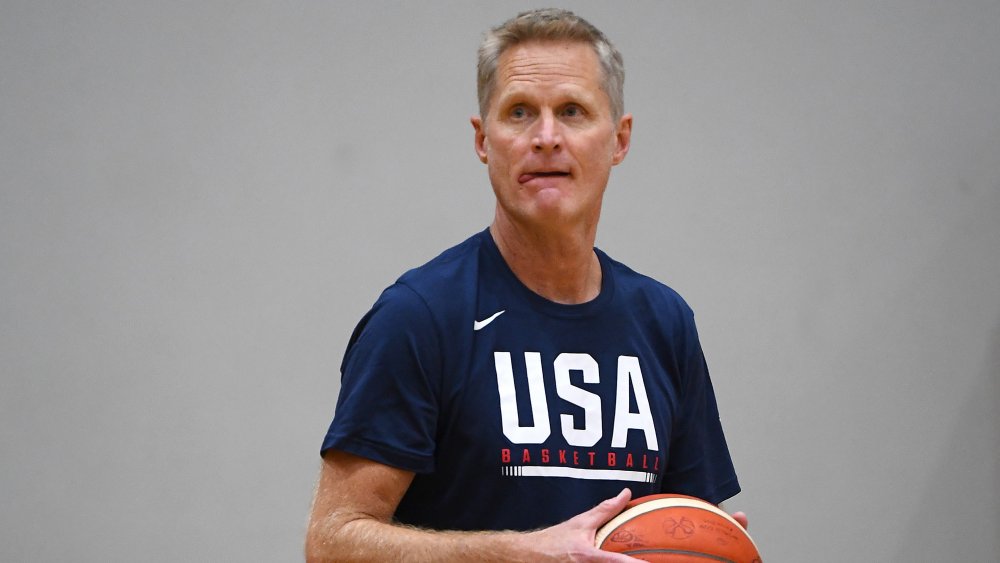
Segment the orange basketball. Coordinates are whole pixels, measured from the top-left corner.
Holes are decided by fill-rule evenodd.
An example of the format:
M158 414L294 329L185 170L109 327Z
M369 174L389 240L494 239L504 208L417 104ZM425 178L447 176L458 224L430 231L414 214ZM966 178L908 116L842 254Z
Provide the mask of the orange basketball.
M644 561L663 563L761 563L761 558L753 541L742 526L729 515L715 506L695 497L671 494L649 495L635 500L627 505L625 510L598 530L594 543L601 549L625 554Z

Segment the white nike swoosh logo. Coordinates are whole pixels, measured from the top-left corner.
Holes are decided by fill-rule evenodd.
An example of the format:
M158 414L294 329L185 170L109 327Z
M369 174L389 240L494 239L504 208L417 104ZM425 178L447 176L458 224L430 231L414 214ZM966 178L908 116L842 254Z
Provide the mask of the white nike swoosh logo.
M501 310L489 317L481 321L474 320L474 324L473 328L475 332L480 330L489 324L499 316L505 312L505 310Z

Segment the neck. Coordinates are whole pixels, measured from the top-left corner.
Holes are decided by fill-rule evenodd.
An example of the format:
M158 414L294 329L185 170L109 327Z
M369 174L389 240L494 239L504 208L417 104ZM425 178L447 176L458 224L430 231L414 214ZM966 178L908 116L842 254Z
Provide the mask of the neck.
M577 304L589 301L597 297L601 290L602 275L600 263L593 249L596 233L596 225L566 230L546 230L528 229L504 220L499 215L490 227L491 234L502 256L517 278L532 291L554 302L565 304Z

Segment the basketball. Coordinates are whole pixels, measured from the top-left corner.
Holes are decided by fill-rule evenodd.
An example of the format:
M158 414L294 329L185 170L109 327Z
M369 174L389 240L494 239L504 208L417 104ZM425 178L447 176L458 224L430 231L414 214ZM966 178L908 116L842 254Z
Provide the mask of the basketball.
M625 510L598 530L595 540L597 547L603 550L625 554L643 561L665 563L761 563L762 559L753 541L744 528L729 515L714 505L694 497L672 494L661 494L642 497L629 503Z

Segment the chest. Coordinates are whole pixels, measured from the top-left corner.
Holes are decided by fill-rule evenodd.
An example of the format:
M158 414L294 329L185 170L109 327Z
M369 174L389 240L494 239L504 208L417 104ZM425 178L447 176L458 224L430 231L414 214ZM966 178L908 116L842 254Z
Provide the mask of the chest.
M627 480L653 482L664 464L678 401L674 383L672 351L641 323L626 316L607 315L592 319L563 319L540 316L514 309L505 311L477 329L466 353L463 372L450 374L457 384L447 400L444 436L470 459L487 461L486 465L504 474Z

